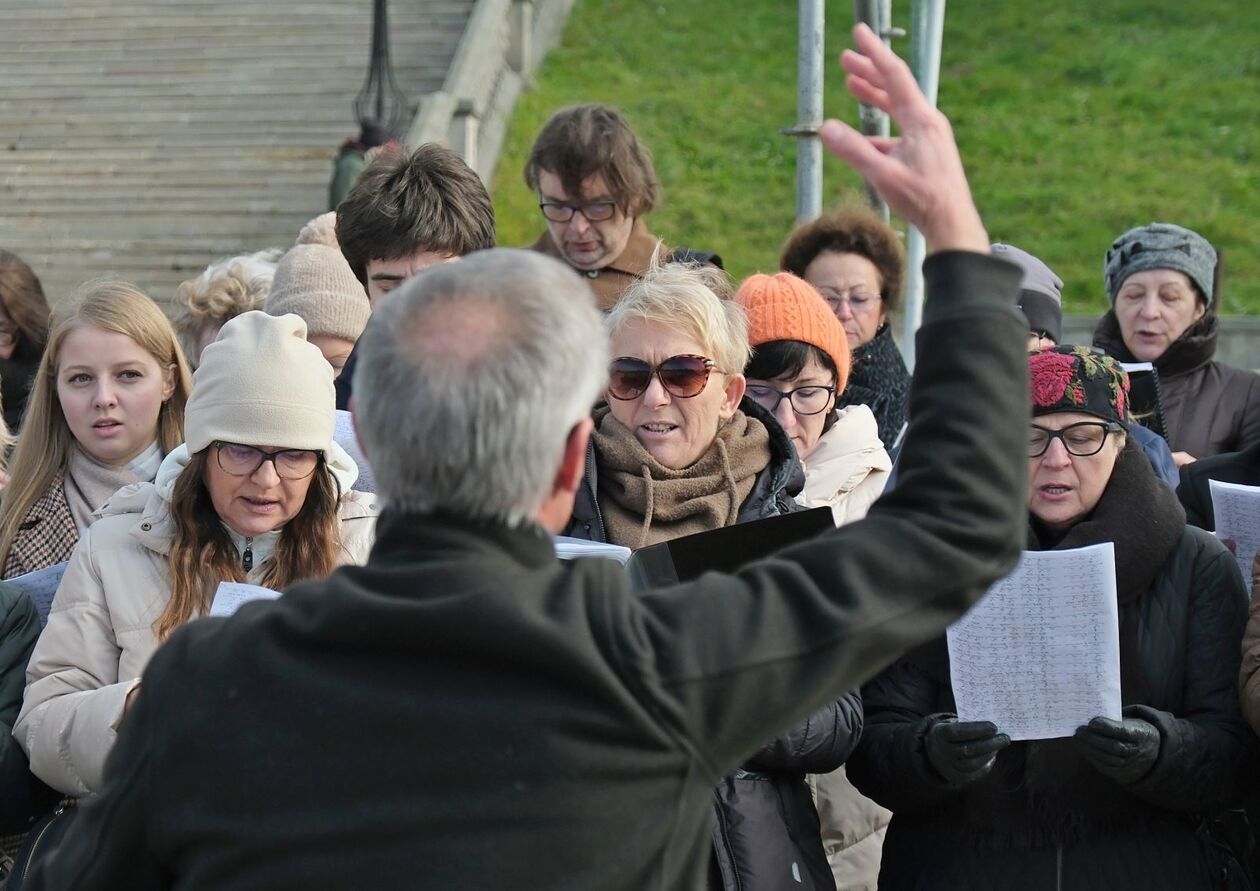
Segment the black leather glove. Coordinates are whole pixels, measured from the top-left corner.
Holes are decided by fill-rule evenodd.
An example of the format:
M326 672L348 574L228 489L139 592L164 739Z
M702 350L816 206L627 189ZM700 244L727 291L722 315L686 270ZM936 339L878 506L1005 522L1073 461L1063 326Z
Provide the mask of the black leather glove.
M994 764L997 752L1009 746L1011 741L1007 735L999 732L997 726L991 722L958 722L954 717L933 724L926 735L925 746L929 761L938 773L952 785L966 785L986 775Z
M1139 718L1127 717L1119 721L1103 717L1096 717L1085 726L1078 728L1073 739L1078 751L1098 771L1122 784L1129 784L1139 781L1149 773L1158 758L1161 741L1159 730L1152 723Z

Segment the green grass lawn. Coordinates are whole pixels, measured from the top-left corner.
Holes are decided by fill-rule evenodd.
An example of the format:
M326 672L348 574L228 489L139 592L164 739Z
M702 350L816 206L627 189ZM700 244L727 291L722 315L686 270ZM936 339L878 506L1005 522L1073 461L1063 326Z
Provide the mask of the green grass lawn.
M993 239L1009 241L1043 257L1064 279L1067 312L1099 312L1106 306L1099 269L1110 240L1127 228L1155 220L1179 222L1205 234L1225 255L1224 312L1260 313L1260 34L1260 11L1251 0L1103 0L1058 2L956 0L947 7L939 103L953 120L977 199ZM493 184L501 244L529 244L543 228L535 197L525 189L520 173L533 137L553 109L576 102L601 101L619 106L653 153L666 200L649 218L650 229L670 243L717 250L735 277L775 268L778 249L793 223L795 147L778 129L795 123L796 4L788 0L577 0L560 45L547 57L535 87L518 102ZM824 184L824 206L860 196L860 180L829 157ZM827 55L832 60L849 41L852 3L827 3ZM830 65L826 90L827 114L856 123L856 107L846 94L838 66ZM910 2L894 2L894 23L908 25ZM896 44L908 56L908 39Z

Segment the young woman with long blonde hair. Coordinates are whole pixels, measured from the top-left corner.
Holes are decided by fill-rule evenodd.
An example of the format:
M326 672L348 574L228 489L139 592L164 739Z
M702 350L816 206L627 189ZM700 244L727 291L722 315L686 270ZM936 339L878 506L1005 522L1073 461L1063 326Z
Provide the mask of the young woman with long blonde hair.
M97 510L122 486L152 480L165 455L183 440L183 411L191 386L189 372L171 326L157 304L133 285L120 282L100 282L87 285L76 297L53 310L48 345L38 367L0 507L0 577L10 578L65 561Z

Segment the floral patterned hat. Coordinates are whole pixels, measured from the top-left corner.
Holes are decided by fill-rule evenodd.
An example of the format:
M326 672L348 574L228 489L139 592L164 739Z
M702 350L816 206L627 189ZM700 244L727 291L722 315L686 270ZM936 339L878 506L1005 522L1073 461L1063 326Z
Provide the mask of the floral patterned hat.
M1072 411L1088 413L1107 421L1126 423L1129 385L1128 375L1114 359L1090 347L1064 345L1033 353L1029 357L1032 411L1033 416Z

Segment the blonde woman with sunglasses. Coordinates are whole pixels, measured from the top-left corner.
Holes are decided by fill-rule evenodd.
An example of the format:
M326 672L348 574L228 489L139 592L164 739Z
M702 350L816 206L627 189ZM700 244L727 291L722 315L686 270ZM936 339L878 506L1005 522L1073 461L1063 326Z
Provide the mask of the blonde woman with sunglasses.
M794 500L805 480L792 440L771 412L747 397L744 370L751 355L746 314L720 270L692 265L670 264L655 268L629 289L605 321L612 349L605 405L596 408L585 482L579 492L568 535L637 548L691 534L800 510ZM813 887L833 887L805 774L832 772L845 760L861 730L861 705L854 693L831 702L761 750L740 770L721 778L714 795L715 833L709 872L710 889L776 889L788 875L799 875Z
M104 762L139 687L141 673L157 646L182 624L207 613L220 582L247 582L281 590L302 580L324 577L340 564L365 562L374 535L375 507L371 495L350 491L358 469L335 442L333 373L317 347L307 342L305 324L295 315L272 317L256 310L231 319L203 353L185 413L185 442L165 458L154 481L120 490L76 546L27 672L28 684L14 735L27 751L35 774L62 793L79 796L99 790Z

